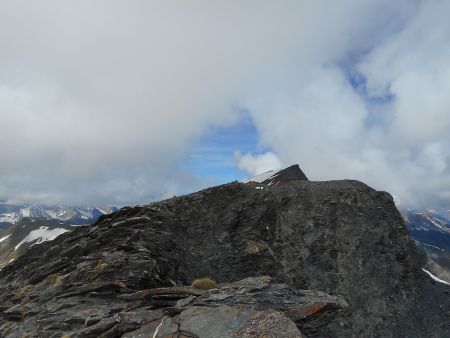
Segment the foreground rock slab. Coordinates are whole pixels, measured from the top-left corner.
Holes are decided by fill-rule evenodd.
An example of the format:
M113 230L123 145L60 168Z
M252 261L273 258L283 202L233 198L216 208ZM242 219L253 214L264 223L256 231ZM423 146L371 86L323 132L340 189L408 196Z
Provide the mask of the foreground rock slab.
M98 298L98 295L86 295L68 296L72 301L66 302L58 290L53 290L51 303L59 303L59 311L39 306L39 302L31 302L31 298L39 298L29 294L20 303L2 312L6 319L0 329L4 333L4 337L86 337L197 337L201 338L262 337L297 338L303 337L296 323L303 325L311 320L310 326L319 328L323 324L319 318L329 318L348 306L344 299L317 292L295 290L284 284L277 284L268 276L243 279L235 283L224 283L209 291L177 286L144 290L130 293L125 290L116 294L107 302L98 299L95 305L88 299ZM41 289L49 285L36 285Z

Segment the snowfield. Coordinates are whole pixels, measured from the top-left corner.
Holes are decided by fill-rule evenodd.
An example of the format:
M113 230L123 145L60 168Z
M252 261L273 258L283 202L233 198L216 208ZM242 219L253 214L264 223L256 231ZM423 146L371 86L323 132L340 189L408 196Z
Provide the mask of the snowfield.
M45 226L41 226L39 229L31 231L20 243L15 246L15 250L17 250L20 246L26 242L32 242L36 240L38 240L36 242L31 245L32 246L36 244L39 244L46 241L50 241L54 239L60 235L68 231L68 230L61 228L57 228L49 230L49 228Z

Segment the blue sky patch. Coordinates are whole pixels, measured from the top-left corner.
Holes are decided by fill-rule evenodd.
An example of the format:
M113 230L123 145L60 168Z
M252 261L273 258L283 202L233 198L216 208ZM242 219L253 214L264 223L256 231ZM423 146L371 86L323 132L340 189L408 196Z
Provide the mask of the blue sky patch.
M258 132L249 114L244 111L240 120L235 124L225 127L213 127L197 141L195 146L182 164L182 168L191 172L196 177L202 179L209 179L218 184L244 179L247 175L238 168L235 161L235 152L240 150L241 154L263 152L270 150L260 146L258 139Z

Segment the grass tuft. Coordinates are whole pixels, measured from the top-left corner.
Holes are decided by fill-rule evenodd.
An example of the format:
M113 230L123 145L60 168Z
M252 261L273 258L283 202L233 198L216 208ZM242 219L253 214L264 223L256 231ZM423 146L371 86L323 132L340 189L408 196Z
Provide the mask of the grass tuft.
M36 335L32 332L29 332L25 333L25 334L20 337L22 338L30 338L35 336Z
M212 289L217 287L217 282L212 279L208 277L205 278L197 279L192 282L192 287L198 289Z
M94 268L94 270L101 270L105 269L110 265L106 263L105 263L100 260L99 260Z
M64 277L64 276L56 274L52 274L48 276L47 279L52 286L57 286L62 284Z
M27 294L32 291L33 287L33 285L29 284L23 287L16 293L15 297L20 299L21 298L22 298Z

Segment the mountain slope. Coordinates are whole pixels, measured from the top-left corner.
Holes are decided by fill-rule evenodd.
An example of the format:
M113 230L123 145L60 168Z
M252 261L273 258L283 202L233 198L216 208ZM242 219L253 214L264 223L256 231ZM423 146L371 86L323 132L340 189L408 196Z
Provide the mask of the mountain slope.
M0 271L0 299L3 315L0 319L0 335L12 338L32 331L36 336L111 337L138 337L138 331L147 330L148 337L155 334L156 326L170 323L179 330L192 319L192 312L203 310L211 325L218 322L211 319L215 310L204 308L212 300L203 302L184 287L196 278L208 276L225 285L251 277L270 276L273 281L293 288L265 303L265 309L255 308L258 286L242 292L250 299L239 299L227 304L230 314L238 303L250 311L281 311L308 337L446 337L450 332L448 314L450 310L449 287L434 281L422 270L420 257L389 194L376 191L358 181L310 182L293 178L269 184L255 182L226 184L192 194L134 208L125 208L111 215L103 216L92 227L81 227L60 236L52 242L33 246L21 257ZM323 302L308 300L309 308L305 308L295 298L298 294L323 295ZM231 296L224 295L221 286L207 295L222 303ZM343 299L337 307L327 293ZM292 310L275 304L291 304ZM136 318L131 327L129 318Z
M450 283L450 219L448 210L439 211L439 210L413 210L402 210L402 215L405 220L405 224L415 241L419 251L426 256L426 261L424 267L440 279Z
M269 185L273 184L278 183L293 181L308 181L307 176L303 173L298 164L296 164L281 170L272 170L255 176L250 178L243 181L243 183L249 183L251 182L256 183L260 183L264 185Z
M72 230L77 226L93 223L101 216L117 210L116 208L78 207L69 207L61 206L51 207L20 205L0 203L0 221L9 221L0 223L5 228L0 230L0 269L14 260L25 252L29 247L43 242L52 240L63 233Z
M35 220L23 220L19 221L10 227L0 233L0 269L10 263L21 255L25 253L28 248L46 241L50 241L54 239L58 236L66 232L74 230L74 226L62 222L57 220L46 220L39 219Z

